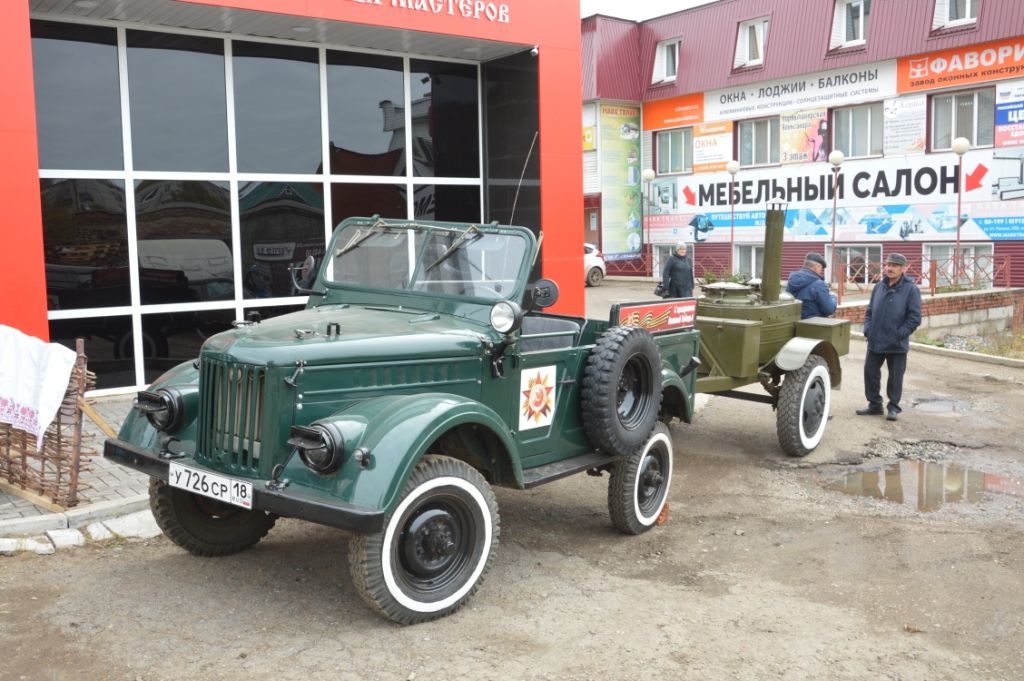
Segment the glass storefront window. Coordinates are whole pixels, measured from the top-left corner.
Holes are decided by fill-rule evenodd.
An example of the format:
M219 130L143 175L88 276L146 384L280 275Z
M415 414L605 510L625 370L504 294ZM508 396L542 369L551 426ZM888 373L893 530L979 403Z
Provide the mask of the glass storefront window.
M323 185L297 182L247 182L241 184L239 190L243 292L244 299L265 298L298 295L294 288L288 268L293 264L301 264L308 254L320 259L325 251L325 241L323 207Z
M54 310L120 306L130 304L130 292L128 262L128 245L124 185L121 181L93 179L42 179L40 183L47 284L48 308Z
M229 300L234 298L234 273L231 243L230 193L226 182L148 180L136 182L136 225L141 304L153 304Z
M52 169L77 169L114 170L123 168L122 139L116 34L114 29L49 22L32 21L31 28L40 168Z
M318 57L316 49L233 41L233 69L237 162L239 172L313 174L321 171L321 122Z
M406 200L407 192L405 185L379 184L333 183L331 187L332 217L335 227L349 217L368 217L376 215L386 218L406 219L408 213Z
M52 320L48 323L51 342L59 343L73 350L75 346L75 339L80 337L85 340L85 351L88 356L88 369L96 374L96 388L103 389L134 385L136 381L133 354L132 318L127 315L106 316L106 314L75 319Z
M421 60L411 60L410 67L414 175L419 176L448 177L476 177L480 176L479 157L479 107L477 67L469 65Z
M476 222L481 221L480 188L475 186L427 185L417 185L414 194L414 219L467 222Z
M141 170L185 171L228 171L228 155L223 40L141 31L128 31L126 36L134 168Z
M203 342L212 335L231 328L231 323L235 318L235 311L231 310L224 310L193 312L189 311L146 314L142 315L142 335L145 381L149 383L168 370L181 363L197 358Z
M403 77L403 61L399 58L344 52L327 51L327 81L330 148L330 169L332 174L405 176L405 107Z

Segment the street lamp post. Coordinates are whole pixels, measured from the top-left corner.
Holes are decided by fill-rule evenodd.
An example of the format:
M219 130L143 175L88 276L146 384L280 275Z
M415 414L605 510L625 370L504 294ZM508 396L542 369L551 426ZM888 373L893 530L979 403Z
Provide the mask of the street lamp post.
M963 156L971 148L971 141L964 137L958 137L953 140L951 147L953 152L957 154L958 158L957 206L956 213L956 237L954 255L955 264L954 269L955 285L959 286L962 279L963 267L961 252L960 239L962 219L962 209L963 165Z
M645 168L641 174L644 187L643 195L641 201L641 217L644 233L644 247L646 256L645 258L646 264L645 268L647 277L651 275L653 271L653 253L652 246L650 242L650 231L648 222L651 201L650 194L650 186L656 177L656 171L651 168Z
M733 159L726 164L726 169L730 174L729 197L731 217L730 226L729 263L729 272L730 276L735 273L734 258L734 238L735 216L735 209L734 188L735 178L740 169L740 165L737 160Z
M844 153L840 150L836 149L829 154L828 160L832 167L832 188L833 202L831 220L832 220L831 239L830 247L831 251L830 255L833 271L832 276L838 280L836 249L835 242L836 237L837 209L838 179L840 168L845 159Z

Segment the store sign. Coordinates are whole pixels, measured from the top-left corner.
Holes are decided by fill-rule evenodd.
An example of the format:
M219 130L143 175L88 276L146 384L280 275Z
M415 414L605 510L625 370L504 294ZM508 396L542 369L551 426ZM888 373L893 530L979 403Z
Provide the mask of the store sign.
M886 100L883 105L883 149L886 156L923 153L925 149L927 126L927 97L923 95L910 95Z
M732 155L733 125L731 121L698 125L693 128L693 172L698 173L719 171L724 170Z
M696 93L668 99L645 102L643 106L643 123L645 131L688 126L703 122L704 118L704 93Z
M828 128L828 113L826 109L811 109L783 114L780 118L781 164L814 162L827 160L829 140Z
M602 216L602 249L607 260L616 260L634 258L640 253L642 244L642 211L640 188L641 181L640 158L640 106L601 104L600 109L600 143L602 151L600 157Z
M996 93L995 126L995 147L1009 147L1024 146L1024 82L1018 81L999 86Z
M596 126L584 126L582 129L582 142L584 151L596 150Z
M410 11L466 18L475 20L502 23L508 23L510 19L510 10L508 4L477 0L346 0L349 2L366 5L385 6Z
M890 97L896 94L896 61L878 63L839 69L786 79L757 83L741 87L710 91L704 94L704 120L734 120L739 118L774 115L783 112L818 107L829 108Z
M1024 75L1024 36L1011 39L952 49L911 57L899 58L898 63L898 92L908 92L978 83Z

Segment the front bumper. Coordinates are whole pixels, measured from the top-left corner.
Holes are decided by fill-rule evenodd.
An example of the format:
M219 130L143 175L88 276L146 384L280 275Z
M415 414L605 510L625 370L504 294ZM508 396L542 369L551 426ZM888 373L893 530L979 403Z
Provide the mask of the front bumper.
M284 517L290 517L364 534L380 532L384 525L384 515L382 511L317 497L293 486L275 490L266 488L263 481L253 481L253 508ZM167 483L169 460L154 453L118 439L107 439L104 445L104 457Z

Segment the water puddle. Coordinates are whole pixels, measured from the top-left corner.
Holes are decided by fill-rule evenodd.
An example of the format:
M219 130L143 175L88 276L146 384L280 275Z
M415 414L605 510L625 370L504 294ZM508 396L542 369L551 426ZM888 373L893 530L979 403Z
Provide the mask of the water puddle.
M913 401L913 407L921 411L935 414L952 413L967 413L970 409L970 404L967 402L949 399L935 398L922 398Z
M935 511L947 504L978 503L990 495L1006 495L1024 498L1024 481L949 464L909 461L902 461L887 466L883 469L850 471L843 479L826 486L826 489L853 496L869 497L907 506L921 512Z

